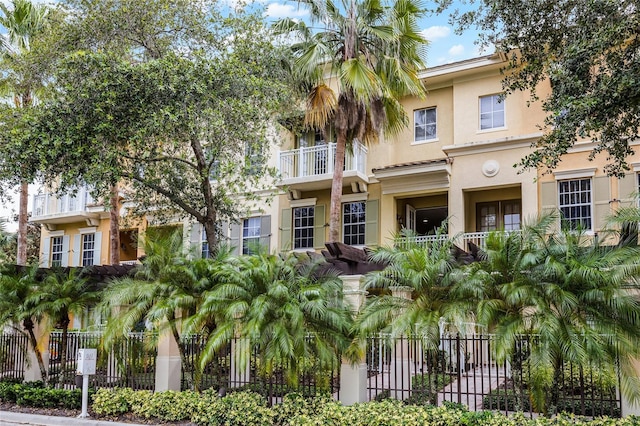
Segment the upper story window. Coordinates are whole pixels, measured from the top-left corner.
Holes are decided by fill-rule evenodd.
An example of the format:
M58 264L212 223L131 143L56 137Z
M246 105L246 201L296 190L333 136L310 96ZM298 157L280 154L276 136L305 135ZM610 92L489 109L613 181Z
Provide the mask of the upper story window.
M437 138L436 113L436 108L434 107L414 111L414 141L417 142L432 140Z
M243 220L242 239L242 254L252 254L253 249L258 245L260 241L261 229L261 217L251 217Z
M211 254L210 253L209 245L207 240L206 231L203 225L201 232L201 257L204 259L209 258Z
M343 203L343 240L344 244L353 245L365 245L365 230L366 226L365 215L365 201L359 201L357 202Z
M306 248L314 248L314 206L309 206L307 207L298 207L293 209L293 249Z
M258 146L251 143L245 143L245 163L247 170L249 174L257 174L260 170L263 165L264 160L261 147Z
M90 266L94 264L95 244L95 234L90 233L88 234L82 234L82 247L81 256L82 266Z
M57 236L51 238L51 267L58 267L62 266L63 246L63 236Z
M480 130L485 130L505 127L505 115L504 100L501 95L497 94L480 97Z
M592 199L591 178L564 180L558 182L559 207L561 214L561 224L563 229L568 229L572 230L577 229L592 230Z

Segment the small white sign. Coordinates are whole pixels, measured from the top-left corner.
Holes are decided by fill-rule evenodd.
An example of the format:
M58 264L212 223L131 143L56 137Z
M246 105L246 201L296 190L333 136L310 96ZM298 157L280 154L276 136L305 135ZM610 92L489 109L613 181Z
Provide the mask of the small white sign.
M79 349L77 357L77 374L84 375L95 375L96 371L97 349Z

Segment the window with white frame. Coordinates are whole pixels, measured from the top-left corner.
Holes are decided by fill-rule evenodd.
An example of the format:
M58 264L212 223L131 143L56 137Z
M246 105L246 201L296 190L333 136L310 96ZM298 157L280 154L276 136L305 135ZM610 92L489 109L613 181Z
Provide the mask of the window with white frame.
M260 242L261 228L261 217L251 217L243 220L242 237L242 254L252 254L252 250L254 250Z
M248 174L255 174L259 173L264 161L261 147L256 144L246 143L245 146L245 162L247 169Z
M485 130L505 127L505 115L504 100L501 95L497 94L480 97L480 129Z
M558 182L559 208L561 215L561 224L563 229L568 229L572 230L577 229L592 230L592 191L590 178L582 178L580 179L563 180Z
M298 207L293 209L293 245L294 249L305 248L313 248L314 232L314 206L309 206L307 207Z
M414 111L414 141L417 142L432 140L437 138L436 111L436 107L422 109Z
M82 266L90 266L94 264L95 244L95 234L91 233L86 234L82 234L82 243L81 254Z
M343 203L343 240L344 244L353 245L364 245L365 241L365 229L366 225L365 218L365 201L358 201L354 202Z
M63 236L58 236L54 237L51 237L51 267L58 267L62 266L63 248Z
M201 234L201 256L204 260L205 259L210 257L210 253L208 241L207 240L206 231L204 227L202 227Z

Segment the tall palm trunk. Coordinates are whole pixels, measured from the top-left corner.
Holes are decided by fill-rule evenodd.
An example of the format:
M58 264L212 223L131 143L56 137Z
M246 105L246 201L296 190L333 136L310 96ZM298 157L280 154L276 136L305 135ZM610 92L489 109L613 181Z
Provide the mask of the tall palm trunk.
M67 348L69 320L67 315L65 319L64 316L61 322L62 330L61 340L60 355L60 365L58 373L58 383L61 387L64 385L67 360L68 356L67 352Z
M30 318L23 321L23 326L28 334L31 347L36 356L41 375L42 380L46 385L48 381L47 372L43 359L42 354L39 348L38 344L37 339L34 332L34 323Z
M336 137L336 154L331 193L330 217L329 222L330 226L329 233L329 242L338 242L340 234L340 222L341 204L343 185L343 174L344 168L347 137L346 130L338 130Z
M120 247L119 224L119 194L118 183L112 184L110 202L110 262L112 265L116 265L120 263Z
M16 264L23 266L27 264L27 235L28 217L27 213L28 193L28 182L22 181L20 185L19 200L18 228L17 241L17 249Z

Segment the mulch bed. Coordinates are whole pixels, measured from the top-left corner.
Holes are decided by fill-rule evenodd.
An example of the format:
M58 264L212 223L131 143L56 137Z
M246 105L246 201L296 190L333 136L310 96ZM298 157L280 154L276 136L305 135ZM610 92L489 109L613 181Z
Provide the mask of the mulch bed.
M76 410L59 408L40 408L21 406L4 402L0 402L0 411L4 411L61 417L76 417L80 414L80 410ZM185 426L195 426L195 424L188 422L173 422L159 423L155 420L151 419L146 419L129 413L118 416L98 416L89 409L89 413L92 419L97 420L128 423L158 425Z

